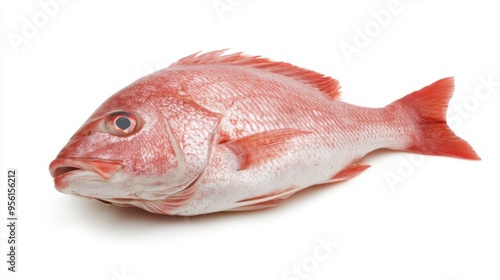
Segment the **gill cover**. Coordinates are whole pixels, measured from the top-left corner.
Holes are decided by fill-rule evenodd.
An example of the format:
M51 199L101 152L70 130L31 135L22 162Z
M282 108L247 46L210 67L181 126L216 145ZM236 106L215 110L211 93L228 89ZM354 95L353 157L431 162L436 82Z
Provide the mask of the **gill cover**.
M204 108L188 98L172 98L176 100L171 100L168 112L164 114L165 118L163 121L169 140L172 149L174 153L177 164L176 171L172 170L175 175L171 178L167 178L166 185L175 186L175 190L169 189L165 195L171 195L185 189L200 176L209 161L211 149L214 143L214 137L221 119L222 115L213 112Z

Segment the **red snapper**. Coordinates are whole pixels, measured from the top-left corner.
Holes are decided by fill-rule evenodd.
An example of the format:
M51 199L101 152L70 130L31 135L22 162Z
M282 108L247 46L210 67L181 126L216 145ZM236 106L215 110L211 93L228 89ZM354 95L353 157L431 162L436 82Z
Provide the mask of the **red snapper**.
M73 136L50 165L50 172L57 188L60 192L120 206L136 206L151 212L170 215L194 215L229 210L251 210L274 206L280 201L301 190L314 185L344 181L357 175L370 166L360 160L368 153L382 148L423 154L448 156L467 159L480 159L469 144L454 134L447 125L445 115L454 87L453 78L445 78L410 94L382 108L366 108L339 101L339 83L330 77L285 63L239 53L224 55L224 50L190 55L163 69L140 79L113 95L100 106Z

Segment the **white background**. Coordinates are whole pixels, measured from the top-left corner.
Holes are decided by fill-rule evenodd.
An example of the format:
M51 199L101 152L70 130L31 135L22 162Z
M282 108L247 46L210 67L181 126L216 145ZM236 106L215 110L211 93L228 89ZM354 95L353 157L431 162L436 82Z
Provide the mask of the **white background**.
M374 18L388 10L389 1L213 1L69 1L50 7L49 16L42 6L50 0L30 1L11 1L1 3L1 169L1 279L104 279L108 280L193 279L420 279L434 280L500 279L500 186L498 177L500 82L499 5L493 1L400 1L382 23L377 23ZM72 134L107 97L137 79L194 52L224 48L260 55L315 70L341 80L344 101L365 106L383 106L442 77L456 76L456 91L450 103L449 117L454 119L453 129L475 148L483 160L470 161L438 157L414 157L400 152L381 152L369 157L372 167L353 180L333 186L310 189L285 201L276 208L259 212L215 214L190 218L158 216L140 210L104 206L98 203L64 195L56 191L48 171L48 165ZM18 168L18 273L6 271L6 170L10 167ZM340 47L347 44L360 48L348 58ZM336 246L329 252L323 249L319 240L331 240ZM487 91L482 80L499 81ZM35 29L25 35L27 22L36 23ZM370 36L363 41L359 32L369 32ZM401 181L387 181L387 176L397 176ZM301 270L303 274L293 274L293 266Z

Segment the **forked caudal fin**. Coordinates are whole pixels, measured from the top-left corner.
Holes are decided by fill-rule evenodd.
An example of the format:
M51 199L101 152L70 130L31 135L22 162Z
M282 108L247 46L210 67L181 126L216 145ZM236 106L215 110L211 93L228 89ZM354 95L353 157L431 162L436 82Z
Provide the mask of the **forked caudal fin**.
M475 160L479 160L480 158L469 144L454 133L446 123L446 112L448 107L448 103L453 93L454 87L454 80L451 76L437 81L394 102L390 105L395 105L404 106L415 112L419 130L415 133L412 145L405 149L406 151L424 154L447 156Z

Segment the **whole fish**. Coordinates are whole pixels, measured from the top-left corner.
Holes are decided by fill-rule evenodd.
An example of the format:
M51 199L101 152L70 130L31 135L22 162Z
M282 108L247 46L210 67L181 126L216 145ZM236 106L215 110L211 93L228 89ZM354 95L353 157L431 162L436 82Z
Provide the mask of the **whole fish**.
M222 50L188 56L164 69L143 77L113 95L102 104L73 136L50 165L50 173L54 179L55 186L60 192L120 206L135 206L154 213L173 215L193 215L230 210L252 210L275 206L280 201L301 190L314 185L344 181L357 175L370 166L360 161L366 154L382 148L422 154L448 156L472 160L480 159L470 145L452 132L446 122L445 115L454 87L454 78L441 79L382 108L366 108L339 101L339 83L330 77L283 62L276 62L257 56L248 56L241 53L227 54Z

